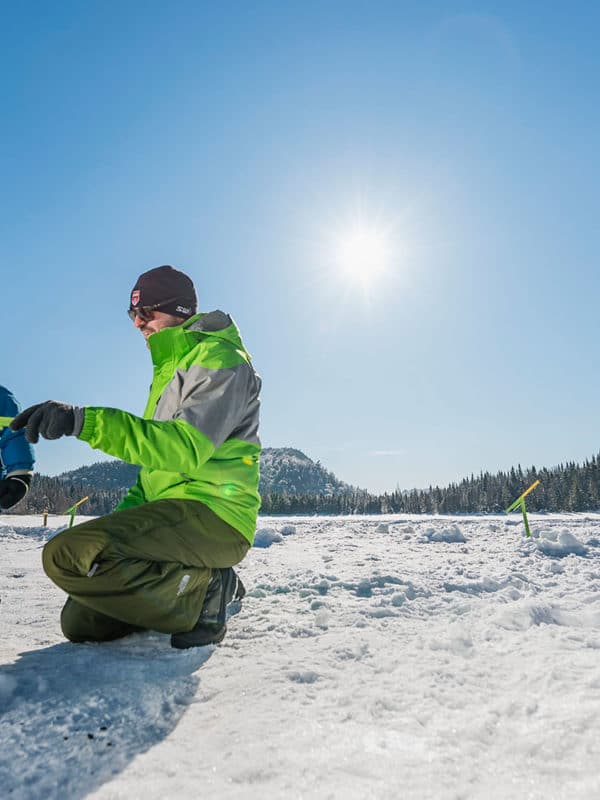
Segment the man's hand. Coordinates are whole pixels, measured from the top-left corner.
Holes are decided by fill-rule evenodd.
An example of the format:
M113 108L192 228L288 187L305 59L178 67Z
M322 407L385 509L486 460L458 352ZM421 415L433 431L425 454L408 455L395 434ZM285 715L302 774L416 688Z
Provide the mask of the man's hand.
M21 500L27 492L29 488L31 480L31 475L27 474L21 474L9 477L0 481L0 508L5 510L10 508Z
M46 402L31 406L16 416L10 424L10 428L15 431L25 428L25 434L27 441L34 444L38 442L40 433L45 439L57 439L61 436L79 434L83 423L83 409L55 401L46 401Z

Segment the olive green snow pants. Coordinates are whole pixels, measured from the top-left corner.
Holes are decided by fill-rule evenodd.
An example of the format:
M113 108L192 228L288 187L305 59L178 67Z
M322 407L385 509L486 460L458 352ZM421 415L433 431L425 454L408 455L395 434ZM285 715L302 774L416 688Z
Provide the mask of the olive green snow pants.
M233 566L244 558L249 548L248 540L199 501L166 499L119 511L75 526L56 535L44 547L42 558L45 573L69 595L60 617L63 634L72 641L100 641L118 638L137 630L148 629L169 633L189 631L195 625L202 607L212 568Z

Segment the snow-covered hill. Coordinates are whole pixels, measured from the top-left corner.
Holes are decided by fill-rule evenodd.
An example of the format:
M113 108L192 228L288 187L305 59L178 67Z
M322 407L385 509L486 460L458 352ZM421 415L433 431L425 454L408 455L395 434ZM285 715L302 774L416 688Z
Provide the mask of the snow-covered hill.
M88 490L126 490L135 483L140 467L117 460L95 462L90 465L86 465L59 475L58 480L64 483L70 483L78 485Z
M323 467L319 461L315 462L299 450L292 448L264 448L261 455L260 466L261 471L260 488L261 494L286 492L291 494L332 495L352 491L352 487L336 478L334 474Z
M414 517L261 519L256 545L239 568L249 592L222 645L191 651L172 651L167 636L148 632L104 645L72 645L62 640L57 619L64 597L41 573L40 550L49 533L36 518L0 517L0 784L3 796L14 798L157 798L364 798L589 800L600 795L600 515L531 515L533 538L526 540L519 517ZM53 530L65 521L53 518Z
M325 469L319 462L315 462L301 451L293 448L264 448L261 455L261 466L260 489L261 494L289 492L288 493L320 494L331 495L351 491L352 487L342 482L331 472ZM57 477L59 481L80 486L87 490L127 490L135 481L140 468L117 460L98 462L63 473Z

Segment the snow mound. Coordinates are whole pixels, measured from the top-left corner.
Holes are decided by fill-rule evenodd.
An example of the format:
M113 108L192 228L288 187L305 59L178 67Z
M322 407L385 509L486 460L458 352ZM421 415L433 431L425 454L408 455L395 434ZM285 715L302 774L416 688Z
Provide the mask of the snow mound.
M561 626L570 624L569 616L556 604L542 603L536 600L526 599L512 603L508 608L502 610L496 617L496 624L502 629L517 631L525 631L532 627L543 625L556 625Z
M585 556L588 552L586 546L568 531L564 530L559 532L553 531L541 531L538 538L535 543L538 550L547 555L557 557L564 557L572 554L581 556Z
M476 595L497 592L504 588L507 583L498 581L488 577L483 577L479 580L476 580L459 583L446 581L443 585L446 592L452 592L457 591L469 594Z
M49 540L53 538L64 531L69 529L70 526L65 524L54 529L46 529L46 538Z
M46 539L49 535L49 528L40 527L28 527L11 525L0 528L0 539L15 540L21 537L39 538Z
M288 536L296 534L296 526L292 525L285 525L281 528L280 532L282 536Z
M319 674L311 670L306 670L308 671L291 672L288 676L290 680L296 683L305 684L309 684L314 683L319 680L320 677Z
M254 547L261 548L268 548L274 543L279 543L283 541L282 535L272 528L262 528L257 530L254 541Z
M451 625L445 633L430 640L429 646L432 651L444 651L454 655L467 658L473 655L474 644L470 633L466 630L456 625Z
M465 536L457 525L453 525L447 528L438 529L434 528L427 528L424 532L425 539L431 542L464 543L466 542Z

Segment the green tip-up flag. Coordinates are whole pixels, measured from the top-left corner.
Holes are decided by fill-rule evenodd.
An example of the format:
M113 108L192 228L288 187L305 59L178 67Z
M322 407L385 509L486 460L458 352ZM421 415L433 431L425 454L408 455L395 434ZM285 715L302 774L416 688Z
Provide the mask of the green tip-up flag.
M70 518L69 529L73 526L75 516L77 512L78 507L84 502L89 499L89 496L85 496L85 497L78 501L71 507L64 512L66 514L70 514Z
M538 479L526 490L506 509L506 513L509 513L520 506L522 513L527 536L530 537L530 530L527 517L524 498L539 485L540 481Z

